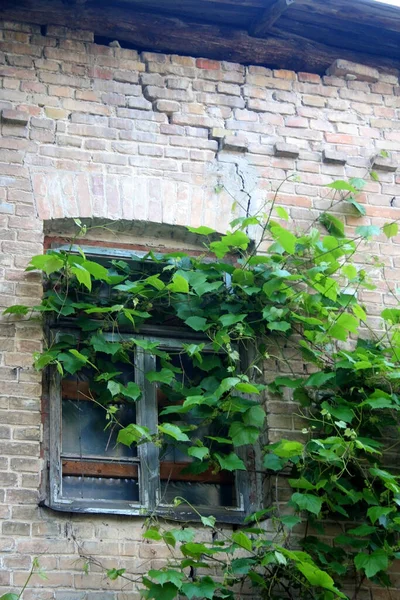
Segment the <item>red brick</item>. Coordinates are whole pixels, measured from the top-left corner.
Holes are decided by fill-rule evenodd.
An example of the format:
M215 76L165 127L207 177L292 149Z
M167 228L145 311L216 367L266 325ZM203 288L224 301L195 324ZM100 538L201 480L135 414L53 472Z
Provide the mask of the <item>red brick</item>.
M196 59L196 66L201 69L214 70L220 70L221 68L221 63L218 61L200 58Z

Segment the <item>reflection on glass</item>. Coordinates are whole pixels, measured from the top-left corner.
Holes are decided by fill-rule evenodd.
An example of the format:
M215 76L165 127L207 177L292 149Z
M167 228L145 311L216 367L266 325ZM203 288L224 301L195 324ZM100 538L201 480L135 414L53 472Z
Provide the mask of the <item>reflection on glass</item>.
M221 484L194 482L187 482L166 481L161 483L161 499L162 504L173 504L174 498L178 496L186 499L191 504L198 506L220 506L233 507L237 505L235 494L235 488L234 484Z
M64 497L69 498L91 500L105 500L124 501L139 502L139 488L138 481L134 479L126 479L94 477L70 476L64 476L62 480L63 492Z
M62 453L70 455L110 457L129 457L136 456L136 447L129 448L121 444L116 444L119 428L115 426L105 430L107 422L105 417L106 413L103 407L97 405L93 402L81 400L63 400L62 405ZM136 414L135 405L121 405L116 416L123 427L136 422Z

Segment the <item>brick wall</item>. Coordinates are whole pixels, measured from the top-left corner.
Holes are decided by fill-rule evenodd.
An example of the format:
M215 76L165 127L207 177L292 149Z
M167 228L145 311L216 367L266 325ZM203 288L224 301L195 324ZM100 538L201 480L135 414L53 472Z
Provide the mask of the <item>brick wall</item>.
M131 242L173 246L174 226L205 224L224 232L230 219L233 199L240 201L238 211L251 211L267 200L287 173L298 172L302 181L287 183L279 197L298 227L305 224L327 205L328 192L323 186L336 178L363 176L371 158L385 148L392 156L375 164L381 181L370 181L358 201L365 204L367 216L357 219L350 206L341 210L350 233L357 224L380 223L400 218L396 168L400 150L400 89L396 76L339 61L326 77L185 57L156 54L94 44L91 32L48 26L45 36L38 26L4 21L0 34L0 99L1 121L0 158L0 306L37 303L42 290L37 275L23 272L31 255L43 251L43 223L51 230L50 220L74 217L96 217L137 224L123 239ZM48 580L34 579L23 600L138 600L132 586L104 579L101 567L92 566L89 575L83 575L79 551L95 556L106 567L117 566L138 574L160 564L169 556L166 547L142 542L140 520L56 514L37 506L43 469L41 397L41 378L31 367L31 353L41 348L41 326L2 317L0 324L0 553L0 590L22 585L35 554L47 570ZM298 425L288 398L284 403L270 399L270 438L293 435ZM385 264L388 283L397 284L400 273L400 238L388 241L378 238L372 249ZM375 316L392 299L384 294L385 282L379 278L377 291L363 293ZM166 225L157 238L139 227L145 221ZM370 262L369 256L359 253L360 262ZM63 233L59 220L55 229ZM178 244L187 246L183 236Z

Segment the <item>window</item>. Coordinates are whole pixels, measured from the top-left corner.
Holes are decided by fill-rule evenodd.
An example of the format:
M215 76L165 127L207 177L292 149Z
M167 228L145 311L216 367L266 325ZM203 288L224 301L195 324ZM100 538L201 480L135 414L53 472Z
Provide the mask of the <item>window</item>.
M185 389L204 390L210 370L222 367L224 355L213 350L207 339L191 331L157 322L142 327L138 333L130 331L101 331L95 320L91 332L82 332L72 319L49 326L49 336L56 344L71 343L71 335L78 352L83 348L88 335L97 336L100 358L102 339L125 348L120 358L104 355L105 371L109 370L110 361L121 385L132 390L135 383L143 393L135 401L117 394L113 407L113 420L106 421L107 411L92 368L88 365L74 373L61 374L54 368L49 373L49 453L49 495L47 504L55 510L141 515L153 512L175 518L195 519L197 512L213 513L220 521L237 522L256 507L248 488L250 484L257 498L254 485L247 472L205 469L183 451L185 444L165 442L173 437L164 436L158 445L150 442L128 445L116 441L121 429L128 434L130 423L155 433L165 422L183 425L209 446L218 438L219 449L229 454L230 449L220 444L229 429L223 418L209 420L204 409L191 410L189 414L181 410ZM190 361L184 349L187 345L203 343L202 361ZM170 369L166 381L174 372L174 391L160 376L155 378L147 377L150 373L163 373L164 356L168 358ZM154 274L155 264L141 262L139 271ZM110 261L110 250L95 249L104 264ZM118 250L118 259L129 259L134 254L126 250ZM94 292L107 297L107 285ZM248 466L251 460L242 451L241 457ZM174 501L176 497L187 500L178 506ZM86 254L94 249L84 248Z

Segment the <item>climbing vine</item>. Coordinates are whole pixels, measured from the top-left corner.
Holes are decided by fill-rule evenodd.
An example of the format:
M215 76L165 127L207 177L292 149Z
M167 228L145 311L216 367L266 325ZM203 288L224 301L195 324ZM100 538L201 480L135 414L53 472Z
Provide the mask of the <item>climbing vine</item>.
M357 255L375 235L397 236L398 223L356 227L354 238L347 238L342 219L329 210L302 232L285 224L291 219L276 197L255 215L234 219L230 232L220 235L208 227L188 228L203 240L203 254L195 257L181 251L159 257L150 252L144 259L99 261L87 257L74 239L69 250L53 250L32 259L28 269L43 271L46 287L42 302L33 309L19 305L6 309L5 314L37 317L39 312L52 324L72 322L80 337L65 334L49 340L44 351L35 355L36 369L56 369L62 376L83 373L90 382L90 397L104 408L105 427L118 426L118 443L128 446L146 444L174 444L190 458L187 469L194 473L246 470L240 451L260 447L262 456L260 469L274 501L246 519L234 532L220 526L215 516L190 509L210 532L209 542L196 540L198 530L189 524L173 527L153 514L148 518L144 539L163 541L172 549L168 567L151 570L140 580L143 597L159 600L186 598L232 599L250 588L258 598L314 598L320 600L346 598L345 581L355 582L355 597L365 582L390 587L389 567L400 555L398 542L400 491L399 476L388 466L398 435L400 400L400 307L386 308L381 313L382 329L375 332L369 326L365 307L359 300L360 292L376 288L366 269L357 263ZM144 394L137 382L124 380L115 364L129 364L137 347L157 357L159 368L146 373L147 381L161 387L165 400L156 431L135 423L121 426L118 417L120 402L137 403ZM272 444L266 444L268 399L290 395L304 424L295 439L282 439ZM137 337L144 324L168 324L204 338L182 344L180 368L160 343ZM366 214L357 197L366 183L362 178L330 183L331 208L346 202L358 214ZM217 424L221 434L202 438L198 434L199 423ZM277 366L276 375L264 380L263 364L274 359ZM204 373L200 381L184 377L187 363ZM287 502L281 500L279 481L285 481L291 490ZM252 360L243 366L242 349L252 346ZM117 567L107 572L111 579L129 575ZM86 233L86 228L77 220L78 238ZM306 365L305 375L299 375L298 363ZM256 242L250 241L249 228L256 232ZM174 501L176 506L188 501L182 496ZM333 534L334 544L326 541Z

